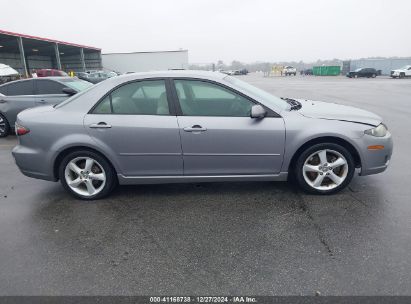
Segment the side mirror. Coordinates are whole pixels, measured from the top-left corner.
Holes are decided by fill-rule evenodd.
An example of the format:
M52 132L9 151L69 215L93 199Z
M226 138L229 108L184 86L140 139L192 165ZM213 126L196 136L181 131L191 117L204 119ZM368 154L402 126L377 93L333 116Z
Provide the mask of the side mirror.
M77 91L72 88L71 88L66 87L62 89L62 92L70 96L72 96L78 93L77 92Z
M266 116L267 112L264 108L263 106L259 105L253 105L251 109L251 118L264 118Z

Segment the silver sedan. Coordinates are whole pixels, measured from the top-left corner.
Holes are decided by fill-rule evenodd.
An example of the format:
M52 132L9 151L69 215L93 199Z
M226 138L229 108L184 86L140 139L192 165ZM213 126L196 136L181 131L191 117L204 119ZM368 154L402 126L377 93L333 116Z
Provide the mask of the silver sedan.
M215 72L178 71L127 74L109 79L55 106L37 107L20 113L15 127L20 142L12 151L19 169L27 176L52 181L60 180L65 189L79 199L97 199L108 195L117 184L133 184L223 181L283 181L291 178L305 191L318 194L329 194L337 192L348 185L357 170L361 176L383 172L387 168L393 149L391 135L379 116L360 109L325 102L279 98L230 76Z

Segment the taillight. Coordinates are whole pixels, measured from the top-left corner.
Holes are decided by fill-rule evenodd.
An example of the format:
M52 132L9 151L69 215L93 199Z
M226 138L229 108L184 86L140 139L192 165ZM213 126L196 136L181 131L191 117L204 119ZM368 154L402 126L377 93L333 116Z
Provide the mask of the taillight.
M26 134L30 132L31 131L27 128L16 123L15 126L15 132L17 136L21 136Z

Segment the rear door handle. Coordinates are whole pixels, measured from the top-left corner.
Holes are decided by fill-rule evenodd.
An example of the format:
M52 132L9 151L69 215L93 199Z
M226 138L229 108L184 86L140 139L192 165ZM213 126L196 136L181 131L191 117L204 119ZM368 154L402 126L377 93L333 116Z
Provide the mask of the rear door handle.
M194 125L191 127L185 127L183 130L187 132L202 132L207 131L207 128L203 127L199 125Z
M90 124L89 127L92 128L111 128L112 126L104 122L100 122L98 123Z

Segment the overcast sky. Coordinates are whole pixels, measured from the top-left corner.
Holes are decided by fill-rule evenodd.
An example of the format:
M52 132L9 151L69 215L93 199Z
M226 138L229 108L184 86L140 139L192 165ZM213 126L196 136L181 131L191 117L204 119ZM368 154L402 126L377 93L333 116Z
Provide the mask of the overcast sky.
M411 56L411 1L407 0L285 0L159 0L37 0L33 1L13 0L0 0L0 29L98 47L104 52L123 52L188 49L190 63L205 63L214 62L220 59L228 63L235 59L245 62L264 61L285 61L298 60L311 61L336 58L344 59L377 56Z

